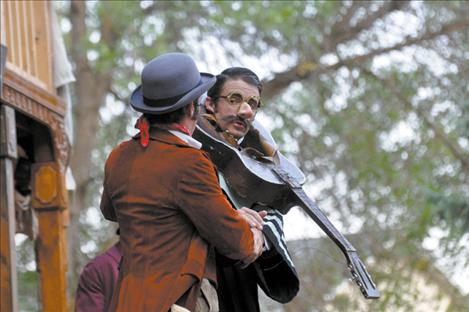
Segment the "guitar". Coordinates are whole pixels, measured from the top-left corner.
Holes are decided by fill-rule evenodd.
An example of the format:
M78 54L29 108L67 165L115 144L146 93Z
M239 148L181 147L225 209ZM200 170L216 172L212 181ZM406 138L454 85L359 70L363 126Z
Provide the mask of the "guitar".
M353 280L359 288L366 299L379 299L380 293L359 257L356 250L348 240L339 232L313 200L309 198L302 188L305 178L301 170L286 159L279 151L272 157L267 157L255 149L251 148L237 149L216 135L204 121L199 119L198 124L194 133L193 137L202 143L202 149L209 153L212 160L223 176L230 198L237 206L254 207L258 205L273 207L285 215L294 206L300 206L318 225L340 249L344 255ZM265 131L257 125L259 132Z

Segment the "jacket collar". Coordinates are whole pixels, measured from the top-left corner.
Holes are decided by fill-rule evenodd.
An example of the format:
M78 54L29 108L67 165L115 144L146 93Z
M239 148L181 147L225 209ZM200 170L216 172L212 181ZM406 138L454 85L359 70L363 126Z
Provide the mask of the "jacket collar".
M183 147L190 147L192 146L179 137L169 132L168 130L159 128L151 127L149 131L150 135L150 140L154 140L173 145L175 145ZM139 133L134 136L133 135L133 139L137 139L141 138Z
M178 137L192 147L197 149L201 149L202 145L202 143L192 137L191 136L176 130L169 130L169 132Z

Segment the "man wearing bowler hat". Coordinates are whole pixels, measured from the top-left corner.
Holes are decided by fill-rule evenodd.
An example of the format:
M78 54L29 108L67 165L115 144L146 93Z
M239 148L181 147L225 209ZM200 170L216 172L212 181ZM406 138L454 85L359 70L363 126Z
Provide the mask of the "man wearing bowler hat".
M118 282L111 305L111 311L167 311L171 309L197 311L218 311L215 286L217 277L214 262L214 250L230 258L238 260L240 265L246 265L254 261L262 251L263 241L261 229L264 212L258 213L246 208L240 212L233 209L219 187L216 171L207 154L200 150L200 143L191 137L195 127L198 107L198 98L216 82L212 75L200 73L191 57L181 53L168 53L155 58L144 67L141 76L142 84L133 92L130 102L132 107L143 114L136 124L141 133L122 143L113 150L106 161L101 210L106 219L119 222L122 257Z

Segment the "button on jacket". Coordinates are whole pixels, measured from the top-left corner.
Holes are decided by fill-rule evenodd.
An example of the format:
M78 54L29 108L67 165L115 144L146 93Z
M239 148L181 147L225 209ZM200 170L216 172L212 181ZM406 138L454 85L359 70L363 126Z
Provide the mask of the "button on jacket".
M197 290L203 277L214 278L216 269L213 262L208 259L209 246L213 246L219 253L233 259L245 259L253 253L253 237L249 226L230 205L219 186L215 167L204 152L191 146L166 130L152 128L150 134L150 144L145 148L140 145L138 137L122 143L112 151L106 162L103 194L101 204L101 209L105 218L119 223L121 244L123 256L118 285L114 294L111 310L124 311L167 311L176 301L190 310L194 309ZM179 300L183 294L184 301Z

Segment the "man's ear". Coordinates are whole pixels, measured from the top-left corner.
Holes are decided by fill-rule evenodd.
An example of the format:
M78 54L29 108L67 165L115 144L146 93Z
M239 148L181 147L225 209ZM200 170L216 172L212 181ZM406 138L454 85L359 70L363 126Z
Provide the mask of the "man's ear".
M194 102L190 103L190 104L185 106L185 110L184 108L185 114L186 116L191 118L193 116L194 108Z
M211 97L207 96L205 102L205 108L208 113L214 114L216 111L216 105L214 101L213 101Z

